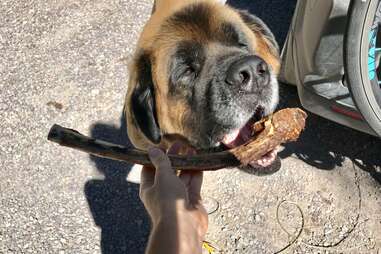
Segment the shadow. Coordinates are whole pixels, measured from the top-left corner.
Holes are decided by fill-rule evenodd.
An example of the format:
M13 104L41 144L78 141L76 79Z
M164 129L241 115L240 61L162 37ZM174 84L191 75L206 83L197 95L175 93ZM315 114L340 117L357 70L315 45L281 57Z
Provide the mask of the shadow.
M97 169L104 176L104 180L90 180L85 183L84 190L90 210L96 225L101 228L101 249L103 254L133 253L135 254L143 253L148 239L150 227L150 221L145 209L139 198L139 185L134 183L127 182L126 178L133 165L97 157L90 155L90 159L94 162ZM126 121L121 117L121 128L103 123L95 123L91 128L91 137L119 144L131 146L127 136Z
M228 0L227 4L235 8L239 9L246 10L262 19L269 27L273 33L281 49L282 48L286 38L291 22L296 5L297 0L291 0L287 1L281 0L265 0L267 1L259 0Z
M381 161L380 150L381 152L381 141L380 139L335 123L308 112L306 127L302 134L297 142L290 143L286 144L284 150L277 154L282 158L286 158L290 156L294 156L310 165L322 170L331 170L338 166L341 166L346 158L350 159L353 163L361 169L370 173L375 179L381 183L380 179ZM298 96L296 87L280 84L280 108L293 107L301 107Z
M336 35L343 34L343 30L342 28L347 26L347 17L346 15L344 16L339 16L331 18L330 21L329 25L324 32L324 36L331 35Z
M254 175L261 177L262 176L266 176L274 174L280 170L282 164L280 159L278 155L275 160L273 164L269 166L264 168L260 167L244 166L237 167L240 168L238 169L244 172L249 174Z

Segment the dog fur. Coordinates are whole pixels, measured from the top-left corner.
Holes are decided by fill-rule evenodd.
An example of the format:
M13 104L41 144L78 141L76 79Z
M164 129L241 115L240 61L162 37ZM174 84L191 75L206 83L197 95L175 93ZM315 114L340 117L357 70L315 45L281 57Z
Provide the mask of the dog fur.
M278 86L276 78L280 68L279 51L273 35L267 26L258 18L244 11L240 11L212 0L161 0L156 2L153 13L142 31L135 54L129 69L130 74L125 104L125 112L129 138L136 148L145 150L151 146L162 146L167 147L175 140L181 139L195 147L205 149L218 145L218 139L224 133L245 123L250 118L258 104L263 104L267 114L274 110L278 100ZM232 90L224 82L226 70L232 62L248 55L259 56L269 66L271 77L268 88L248 93Z

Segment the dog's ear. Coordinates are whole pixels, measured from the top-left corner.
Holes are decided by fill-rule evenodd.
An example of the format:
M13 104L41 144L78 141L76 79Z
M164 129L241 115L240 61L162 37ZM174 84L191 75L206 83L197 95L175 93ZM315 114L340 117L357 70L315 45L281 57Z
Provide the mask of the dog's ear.
M266 40L269 47L270 52L276 57L279 57L279 47L274 35L273 34L266 24L259 18L249 13L248 11L238 10L238 12L242 19L254 33L258 35L259 34L263 36L264 40Z
M159 125L157 120L156 113L155 93L152 76L151 65L150 57L148 53L142 53L138 58L136 64L136 84L132 92L130 102L130 108L131 116L135 125L152 143L157 144L160 142L161 137Z

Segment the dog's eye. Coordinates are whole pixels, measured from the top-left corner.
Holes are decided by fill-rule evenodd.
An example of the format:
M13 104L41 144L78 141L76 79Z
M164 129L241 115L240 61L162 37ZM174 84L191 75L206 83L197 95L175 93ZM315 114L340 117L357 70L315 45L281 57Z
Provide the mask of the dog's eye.
M196 68L190 65L182 65L177 68L176 68L173 74L172 79L174 84L181 84L183 85L188 84L197 77L196 70Z
M195 68L191 66L187 66L184 71L183 75L184 75L188 76L194 74L195 72Z
M238 42L238 46L243 49L249 49L249 48L248 44L247 44L243 42Z
M198 74L201 69L201 67L198 63L189 61L182 61L184 62L178 64L174 69L171 77L173 84L177 84L188 85L198 77Z
M197 75L198 70L200 69L200 65L197 63L193 62L191 63L184 63L183 67L182 76L188 76L188 77L192 76L196 77Z

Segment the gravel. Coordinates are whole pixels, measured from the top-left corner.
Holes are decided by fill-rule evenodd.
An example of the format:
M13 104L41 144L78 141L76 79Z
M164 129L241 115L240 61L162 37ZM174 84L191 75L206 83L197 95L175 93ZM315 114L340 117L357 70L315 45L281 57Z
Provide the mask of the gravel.
M55 123L74 128L88 135L123 144L128 143L124 122L121 116L128 77L127 64L131 57L139 34L151 11L152 1L120 0L86 0L48 1L38 0L26 1L6 0L0 2L0 161L0 253L143 253L151 223L138 197L139 167L96 158L49 143L46 139L50 126ZM380 140L310 115L307 128L299 142L287 145L280 154L282 161L281 169L272 175L259 175L250 171L230 169L205 174L203 193L212 211L207 239L220 248L220 253L271 253L285 247L300 229L302 234L284 253L376 253L381 247L381 193L379 172L381 144ZM242 7L266 17L281 44L287 27L286 17L290 16L295 1L271 1L277 8L270 9L267 2L236 1L235 6ZM281 107L298 106L297 92L293 87L281 86ZM277 220L276 212L279 205L279 222L288 232L283 231ZM266 15L265 9L278 15ZM333 247L329 247L344 239L341 243ZM284 26L277 26L280 21Z

